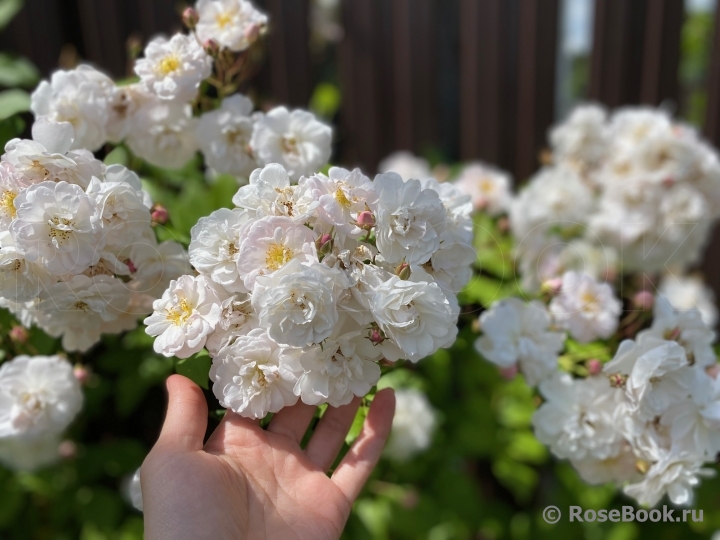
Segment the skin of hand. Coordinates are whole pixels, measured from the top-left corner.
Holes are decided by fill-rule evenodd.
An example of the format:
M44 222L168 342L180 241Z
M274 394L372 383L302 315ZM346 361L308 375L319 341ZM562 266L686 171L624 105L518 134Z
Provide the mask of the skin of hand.
M208 414L206 400L200 388L187 378L175 374L167 380L169 399L167 414L159 439L143 463L141 474L146 540L212 539L217 540L292 540L296 539L319 540L338 539L349 516L352 505L379 459L391 428L395 405L394 392L389 388L376 393L360 435L330 477L326 474L338 455L360 404L360 398L356 398L348 405L338 408L328 407L304 450L300 443L314 415L316 407L298 403L275 414L267 429L260 428L259 421L244 418L229 411L204 445Z

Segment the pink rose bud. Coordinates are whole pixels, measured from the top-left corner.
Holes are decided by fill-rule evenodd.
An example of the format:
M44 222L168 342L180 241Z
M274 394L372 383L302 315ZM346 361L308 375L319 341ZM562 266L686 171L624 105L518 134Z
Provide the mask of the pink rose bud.
M29 336L28 331L24 327L20 326L13 326L9 333L10 338L13 342L21 344L26 342Z
M199 15L195 9L188 7L183 11L182 18L183 24L190 30L194 30L197 25L199 21Z
M372 343L376 345L381 344L384 340L384 339L379 329L372 329L370 332L369 338Z
M597 359L591 359L587 361L586 366L590 375L596 375L602 372L603 366L602 362Z
M365 228L369 228L375 226L375 219L371 211L364 211L359 213L357 219L357 223L360 227Z
M511 380L515 378L518 373L517 365L499 369L500 374L503 378L507 380Z
M88 368L79 364L73 368L73 373L76 379L82 384L86 384L90 376L90 372Z
M719 373L720 375L720 364L715 364L705 369L709 377L716 379L718 375Z
M257 24L254 24L247 27L244 32L244 35L247 41L251 43L257 39L260 34L261 29L261 25Z
M400 279L405 280L409 279L411 272L410 266L408 264L403 262L395 268L395 273Z
M220 52L220 46L215 40L209 39L203 43L203 47L206 53L210 56L214 58L218 56Z
M124 261L125 265L127 266L130 273L133 274L137 272L137 269L133 263L132 260L128 259Z
M325 255L331 253L334 245L334 239L330 234L324 233L317 239L315 244L317 249L320 254Z
M77 452L77 447L74 441L68 440L64 440L59 444L58 449L58 453L62 458L66 459L70 459L76 456Z
M679 339L681 335L681 331L679 327L674 327L676 328L666 330L663 334L663 338L668 341L675 341Z
M649 291L644 290L636 293L633 298L633 304L636 308L644 310L648 310L652 309L655 299L653 294Z
M169 216L168 210L160 204L155 204L151 210L151 219L153 223L162 225L168 222Z
M557 294L561 291L562 287L562 278L552 278L544 283L543 286L544 289L553 294Z

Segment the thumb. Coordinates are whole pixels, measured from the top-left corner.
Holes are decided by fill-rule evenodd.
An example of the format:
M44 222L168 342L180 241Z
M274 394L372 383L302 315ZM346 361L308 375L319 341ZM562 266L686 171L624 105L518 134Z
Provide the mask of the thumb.
M168 378L166 385L169 394L167 414L158 440L158 444L171 446L178 450L195 451L202 449L207 425L208 408L204 394L196 384L187 378L180 375L173 375Z

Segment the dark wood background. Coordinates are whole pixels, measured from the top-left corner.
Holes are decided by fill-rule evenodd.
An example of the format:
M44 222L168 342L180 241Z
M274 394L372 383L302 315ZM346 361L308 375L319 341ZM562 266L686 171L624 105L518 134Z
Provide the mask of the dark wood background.
M373 172L379 160L398 148L421 152L436 147L449 160L480 158L511 171L521 183L537 168L537 157L544 144L547 130L554 120L559 0L341 0L341 20L345 32L334 56L343 100L337 120L338 161ZM677 103L681 100L679 78L680 43L684 12L684 0L596 0L588 98L608 105ZM127 73L126 42L131 35L145 40L160 32L168 33L181 29L178 0L27 0L22 11L0 38L0 48L30 57L45 75L57 67L62 54L73 52L119 78ZM272 28L267 42L268 58L258 82L275 100L295 106L306 106L318 77L309 42L309 0L257 0L257 4L271 14ZM702 131L716 146L720 144L720 32L714 32L707 89L708 100ZM720 292L720 234L715 235L703 268L710 283ZM720 16L716 15L716 28L720 28Z

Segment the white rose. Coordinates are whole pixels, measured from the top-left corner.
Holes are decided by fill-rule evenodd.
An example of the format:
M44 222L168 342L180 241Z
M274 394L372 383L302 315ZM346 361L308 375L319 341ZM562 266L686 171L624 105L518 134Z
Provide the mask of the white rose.
M517 364L529 385L534 386L556 373L559 353L564 347L565 337L563 333L550 331L551 320L545 306L537 301L528 303L516 298L507 298L496 303L488 310L482 313L479 320L483 334L475 343L476 350L486 359L502 368L509 368Z
M239 276L244 282L246 289L252 291L259 276L271 274L281 269L291 261L297 259L309 262L313 260L312 244L315 240L313 231L307 227L285 217L269 216L250 223L243 229L243 238L239 250L237 267Z
M378 171L381 173L393 172L399 175L405 180L426 178L432 176L429 164L425 159L418 157L407 151L401 151L392 154L383 159L378 166Z
M172 281L162 297L153 303L154 313L143 321L147 325L146 334L156 337L153 349L158 353L168 357L186 358L201 350L205 345L208 336L214 331L221 314L221 303L216 291L206 277L200 276L195 277L186 275Z
M378 249L388 263L400 263L403 259L409 264L423 264L439 249L441 236L446 226L446 211L436 191L422 188L420 181L416 180L404 181L398 174L386 173L376 176L374 183L378 196L377 211L376 244Z
M298 376L288 368L294 355L298 354L299 350L280 347L269 337L264 329L255 329L248 334L237 338L233 344L223 349L213 360L210 377L213 382L213 392L223 406L242 416L252 418L262 418L269 413L279 412L283 407L294 405L299 398L292 392Z
M143 83L160 98L166 100L175 100L182 103L186 103L193 100L196 96L201 82L212 74L212 58L208 56L194 35L186 35L178 33L172 36L171 40L161 37L156 38L149 42L145 49L144 57L137 60L135 66L135 71Z
M370 304L373 317L384 334L396 344L404 358L416 362L441 348L448 347L455 341L457 334L457 320L459 313L459 308L455 297L446 297L442 290L429 275L416 271L411 274L410 280L403 280L394 275L376 289ZM387 360L396 360L401 357L390 358L384 350Z
M360 236L363 231L353 224L359 213L376 204L377 198L372 182L357 169L350 171L336 167L331 167L327 176L321 173L301 178L297 188L302 192L301 199L308 199L304 206L310 206L314 200L318 202L317 209L318 219L336 230L346 235Z
M234 52L240 52L245 50L253 44L262 29L267 25L268 19L266 15L259 11L247 0L198 0L196 7L199 16L199 20L196 27L197 38L202 42L212 39L218 43L222 48L226 48Z
M284 166L291 178L296 180L305 175L314 173L327 163L331 154L332 128L317 120L314 115L306 111L298 110L289 111L284 107L278 107L270 111L256 122L250 145L259 163L263 165L278 163Z
M416 454L425 450L431 445L433 435L438 423L437 414L424 393L414 389L400 389L395 391L396 404L391 433L384 451L385 456L396 461L406 461Z
M249 144L252 136L255 120L252 116L254 106L251 100L240 94L236 94L223 100L220 108L203 114L198 121L196 129L197 141L208 165L219 173L229 174L240 177L247 177L257 167L256 162L251 153Z
M275 163L256 169L250 176L248 185L241 186L231 201L237 206L246 209L258 217L271 216L280 216L287 217L298 223L304 223L309 220L319 203L317 201L299 200L300 192L295 185L291 185L288 173L282 165Z
M97 275L92 277L77 275L66 281L62 281L46 288L40 292L36 315L37 323L45 332L54 337L62 337L63 348L68 351L86 351L100 339L102 323L116 320L124 313L129 301L130 291L120 279L106 275Z
M209 216L201 218L191 230L191 240L189 248L190 261L197 270L225 288L229 292L248 292L238 274L238 266L240 262L242 237L240 233L242 228L250 219L247 211L242 209L221 209L214 212Z
M25 253L25 258L31 262L41 262L50 273L56 275L80 273L99 260L104 242L96 226L96 205L80 187L63 182L44 182L33 186L22 192L16 199L17 219L12 223L11 231L16 240L17 247Z
M195 136L195 129L196 119L192 117L191 107L175 102L167 102L152 100L138 111L127 137L126 142L133 153L152 164L161 167L173 169L181 168L194 157L198 148Z
M329 338L323 342L322 347L314 346L296 357L292 367L299 375L294 391L304 403L311 405L326 403L334 407L346 406L356 396L365 396L380 378L381 372L379 365L363 355L367 349L362 342L368 339L358 331L353 331Z
M579 342L586 343L599 338L607 339L615 332L618 327L622 304L615 296L609 284L598 282L588 275L570 271L563 274L561 293L550 302L549 309L556 323L561 327L569 331L570 335Z
M73 374L73 367L67 360L59 356L30 356L20 355L0 366L0 440L9 437L22 438L27 439L61 433L73 420L82 407L83 395L78 381Z
M624 441L617 417L624 401L624 393L620 389L611 387L607 378L602 376L590 377L586 379L574 379L567 373L556 373L554 377L547 379L540 384L540 391L546 400L534 413L532 422L537 439L550 447L557 457L578 460L589 458L602 459L610 459L621 453Z
M43 80L31 96L31 108L36 118L43 117L53 122L66 122L72 125L74 135L71 148L97 150L107 141L106 125L108 120L108 107L109 99L115 84L105 75L87 65L82 65L73 70L67 71L56 71L49 82Z
M283 345L301 347L320 343L331 335L339 319L337 304L348 284L344 274L338 270L322 264L303 265L299 259L294 259L281 269L269 275L258 276L252 296L252 304L259 317L261 327L267 328L270 338Z
M460 190L470 196L474 208L479 211L483 211L492 216L496 216L508 211L512 199L511 188L512 182L509 174L482 163L471 163L462 169L458 178L455 182L455 186Z
M28 186L46 181L65 182L78 185L84 189L87 187L92 177L102 178L105 173L106 167L101 161L95 159L91 152L80 150L63 153L54 153L49 151L41 144L35 141L17 139L13 139L6 144L2 161L11 165L19 176L19 180L23 186Z

